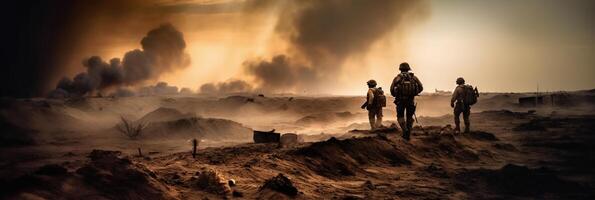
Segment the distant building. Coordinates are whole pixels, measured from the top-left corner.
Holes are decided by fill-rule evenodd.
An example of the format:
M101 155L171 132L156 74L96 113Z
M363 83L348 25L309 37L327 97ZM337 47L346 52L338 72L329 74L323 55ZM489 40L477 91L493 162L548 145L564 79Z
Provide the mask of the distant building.
M449 95L453 93L451 91L447 91L435 89L435 93L433 94L438 95Z
M521 97L518 99L519 103L520 106L525 107L535 107L541 105L562 106L566 106L572 104L571 99L569 94L561 92L557 93L555 93L547 95L533 96L527 97Z

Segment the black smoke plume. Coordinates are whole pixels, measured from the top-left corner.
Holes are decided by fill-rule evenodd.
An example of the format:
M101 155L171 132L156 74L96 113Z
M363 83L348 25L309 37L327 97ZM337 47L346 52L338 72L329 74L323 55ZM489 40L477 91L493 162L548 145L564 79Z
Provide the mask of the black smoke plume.
M141 41L142 49L137 49L127 52L121 62L119 58L114 58L107 62L97 56L93 56L83 61L83 66L86 67L86 72L79 73L72 79L68 78L64 78L57 84L56 89L67 92L67 96L81 96L89 94L95 91L100 91L110 87L127 86L133 85L158 78L161 74L187 67L190 63L190 58L185 52L186 45L184 39L183 34L170 24L164 24L155 29L151 30Z
M297 64L292 62L289 57L282 55L277 55L269 61L264 60L245 62L244 65L249 74L252 74L262 90L272 92L281 92L287 90L298 90L304 88L295 88L298 87L307 86L308 84L317 81L318 72L312 68Z
M253 87L248 83L244 81L240 80L231 80L229 81L216 83L209 83L201 85L199 89L200 93L207 94L223 94L238 93L251 92L253 91Z
M147 86L140 88L138 92L139 94L144 96L161 95L173 95L178 94L179 91L177 86L169 86L168 83L164 82L160 82L153 86Z
M269 92L310 91L319 91L321 83L332 83L341 74L344 62L351 57L365 55L374 43L379 41L391 32L404 27L399 27L405 14L416 11L423 11L424 1L402 0L305 0L280 3L284 5L280 10L279 19L276 25L276 33L288 43L289 47L287 52L273 57L269 60L251 59L244 63L245 71L254 78L257 85L257 89ZM272 1L262 0L252 0L250 5L264 8L271 5ZM420 12L415 14L424 15L428 13ZM213 85L207 87L212 89Z

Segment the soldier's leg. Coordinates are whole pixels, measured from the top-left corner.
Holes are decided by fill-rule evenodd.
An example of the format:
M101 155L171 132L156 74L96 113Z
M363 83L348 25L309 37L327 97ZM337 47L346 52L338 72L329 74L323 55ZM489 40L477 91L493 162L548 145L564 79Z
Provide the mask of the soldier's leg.
M454 109L454 113L453 111L454 116L455 128L455 132L460 132L460 118L461 110L459 104L457 104Z
M402 131L402 136L404 139L408 139L408 131L405 119L405 113L406 107L402 100L397 105L397 120Z
M369 110L368 113L370 126L372 131L373 130L375 129L375 113L371 110Z
M397 103L397 121L403 132L405 132L407 128L406 126L405 117L404 119L405 113L405 107L402 102L398 102L400 103Z
M470 107L467 106L463 112L463 117L465 125L465 133L468 133L470 130Z
M414 121L413 115L415 114L416 110L415 105L413 101L410 101L408 105L407 112L407 125L409 132L410 130L411 132Z
M382 123L383 115L381 107L376 114L376 126L377 128L382 127Z
M404 139L409 140L410 138L413 112L414 112L412 107L413 107L410 101L408 101L403 105L405 109L406 120L405 118L404 121L404 125L406 128L404 132L403 137Z

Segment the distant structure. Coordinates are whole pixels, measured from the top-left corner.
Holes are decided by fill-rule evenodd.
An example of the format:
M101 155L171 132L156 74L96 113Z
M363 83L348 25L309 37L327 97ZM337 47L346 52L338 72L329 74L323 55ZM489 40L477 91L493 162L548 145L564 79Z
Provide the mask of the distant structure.
M534 96L524 97L520 97L518 100L520 106L523 107L535 107L543 105L560 106L566 106L572 104L572 101L569 94L564 92L558 92L556 93L540 95L538 94Z
M453 93L451 91L447 91L435 89L435 91L434 95L449 95Z

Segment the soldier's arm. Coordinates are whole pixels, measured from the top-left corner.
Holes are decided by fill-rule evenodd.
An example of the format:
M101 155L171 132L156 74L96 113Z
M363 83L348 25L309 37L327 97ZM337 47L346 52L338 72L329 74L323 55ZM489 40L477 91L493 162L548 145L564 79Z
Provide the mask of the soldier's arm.
M423 86L420 80L415 76L414 77L414 78L417 83L419 87L419 92L421 93L423 90Z
M461 87L459 87L457 86L453 92L451 100L451 106L454 105L454 104L461 94L462 90L461 92Z
M369 89L368 92L367 97L369 98L367 99L368 105L371 105L373 102L374 98L374 94L372 89Z
M399 76L397 76L393 79L393 83L392 81L390 88L390 92L393 97L396 97L397 95L397 93L395 89L396 86L398 81L399 81Z

